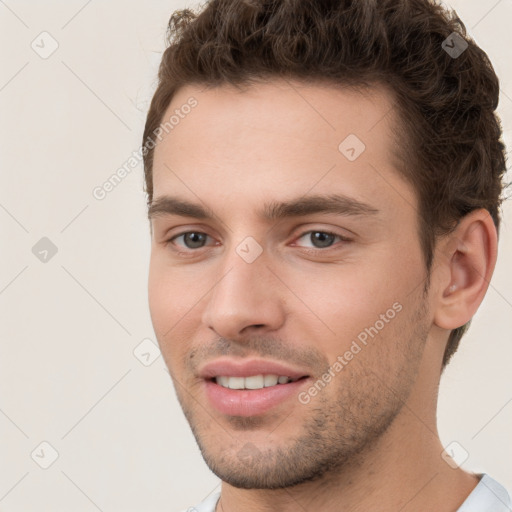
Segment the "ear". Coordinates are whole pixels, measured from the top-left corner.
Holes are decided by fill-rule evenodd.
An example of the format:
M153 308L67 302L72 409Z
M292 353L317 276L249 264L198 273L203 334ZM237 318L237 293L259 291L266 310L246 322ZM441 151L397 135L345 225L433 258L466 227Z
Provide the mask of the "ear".
M481 303L487 290L495 267L497 255L497 231L491 216L486 209L478 209L468 214L462 218L454 232L449 234L444 244L444 253L438 274L441 278L438 289L439 291L436 302L437 306L434 317L434 323L441 328L451 330L461 326L468 322L474 315Z

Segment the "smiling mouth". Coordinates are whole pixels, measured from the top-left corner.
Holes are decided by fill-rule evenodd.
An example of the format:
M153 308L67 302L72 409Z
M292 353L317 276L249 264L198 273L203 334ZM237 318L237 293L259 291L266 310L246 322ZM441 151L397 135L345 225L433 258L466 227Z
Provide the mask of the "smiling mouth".
M298 381L306 378L309 376L304 376L297 378L293 378L286 376L282 376L274 374L261 374L246 377L230 376L218 376L207 379L225 388L236 390L254 390L283 385Z

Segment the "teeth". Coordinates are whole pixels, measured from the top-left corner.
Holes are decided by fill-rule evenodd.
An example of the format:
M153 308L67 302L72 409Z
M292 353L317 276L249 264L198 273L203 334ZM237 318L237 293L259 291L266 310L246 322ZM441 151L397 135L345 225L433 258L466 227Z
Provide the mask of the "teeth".
M217 377L216 380L217 384L218 384L224 387L229 388L229 377L223 376L219 376L221 377Z
M244 378L242 377L228 377L228 385L230 389L244 389Z
M265 375L264 378L264 386L267 387L276 385L278 382L278 376L276 375Z
M264 379L263 375L256 375L258 376L254 376L246 377L245 380L245 388L250 389L260 389L264 387ZM244 378L241 379L243 382Z
M270 375L254 375L256 376L242 377L219 376L215 378L216 383L226 388L233 389L260 389L267 387L274 386L278 384L284 384L292 381L292 379L286 376Z

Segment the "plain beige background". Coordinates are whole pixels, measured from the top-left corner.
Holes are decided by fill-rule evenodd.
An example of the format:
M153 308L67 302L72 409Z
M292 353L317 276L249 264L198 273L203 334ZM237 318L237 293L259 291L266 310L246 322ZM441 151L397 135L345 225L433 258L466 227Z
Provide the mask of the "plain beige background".
M0 512L56 511L175 511L194 505L218 488L219 481L206 467L177 402L168 373L156 347L147 304L147 277L150 243L143 190L142 165L138 164L102 201L92 194L139 149L145 116L154 87L158 63L165 44L166 25L172 10L198 4L167 0L139 1L101 0L44 1L0 0L1 63L0 70L0 221L2 240L0 275ZM445 446L455 441L469 453L462 467L478 472L485 471L512 490L512 380L510 375L512 311L512 208L506 204L497 266L489 291L460 350L442 378L438 421ZM512 113L512 70L510 66L512 0L453 0L447 3L456 8L472 35L490 56L501 79L502 94L500 108L508 147L511 141Z

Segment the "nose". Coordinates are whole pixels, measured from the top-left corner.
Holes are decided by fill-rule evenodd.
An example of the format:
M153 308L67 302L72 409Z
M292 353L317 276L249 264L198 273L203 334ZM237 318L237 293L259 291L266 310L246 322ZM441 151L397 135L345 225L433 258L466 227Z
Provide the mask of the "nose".
M278 280L270 269L264 252L254 261L250 263L245 261L232 249L229 256L225 257L222 264L222 271L213 288L206 298L207 302L202 315L203 324L215 332L218 336L233 340L238 340L247 335L252 331L256 331L261 334L277 330L283 325L285 317L283 290Z

